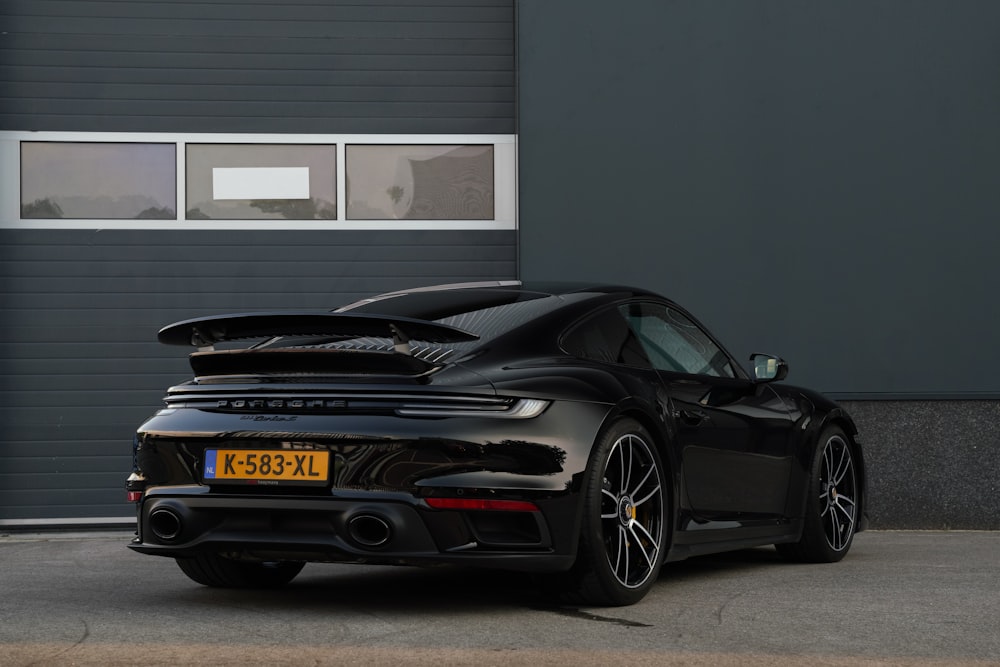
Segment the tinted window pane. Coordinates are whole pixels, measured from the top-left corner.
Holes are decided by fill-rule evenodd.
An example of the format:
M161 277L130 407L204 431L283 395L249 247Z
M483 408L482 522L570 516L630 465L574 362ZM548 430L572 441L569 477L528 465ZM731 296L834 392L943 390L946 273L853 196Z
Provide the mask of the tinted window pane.
M374 300L348 305L337 312L364 313L406 317L437 322L476 334L480 338L474 342L448 344L447 347L459 350L471 349L566 304L568 299L543 295L497 289L414 292L390 298ZM576 298L586 298L582 295Z
M251 220L262 219L288 219L293 220L336 219L336 145L261 144L251 145L223 144L188 144L186 148L187 171L186 178L186 216L188 220L207 219Z
M682 314L661 304L635 303L619 307L655 368L667 371L723 377L735 377L732 367L726 354L710 339L708 335Z
M650 363L642 346L629 328L628 323L617 309L609 308L590 318L573 329L563 340L563 348L570 354L582 358L611 363L616 363L634 366L649 367Z
M346 148L348 220L494 220L494 161L492 145L481 146L433 145L415 146L405 145L353 145Z
M176 219L176 150L174 144L142 143L21 142L21 219Z

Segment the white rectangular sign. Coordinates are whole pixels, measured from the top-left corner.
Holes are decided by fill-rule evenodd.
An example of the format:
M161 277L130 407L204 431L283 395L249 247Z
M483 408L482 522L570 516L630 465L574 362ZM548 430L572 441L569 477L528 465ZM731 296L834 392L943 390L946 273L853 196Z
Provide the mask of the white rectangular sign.
M309 167L217 168L213 168L213 199L221 200L280 199L310 199L309 180Z

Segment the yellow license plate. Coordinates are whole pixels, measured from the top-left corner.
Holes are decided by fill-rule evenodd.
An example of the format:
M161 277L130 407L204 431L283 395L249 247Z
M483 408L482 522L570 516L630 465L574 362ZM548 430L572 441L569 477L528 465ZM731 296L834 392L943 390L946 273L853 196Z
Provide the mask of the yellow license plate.
M219 481L226 481L254 483L288 483L303 484L326 483L329 475L329 451L210 449L205 451L204 478L206 482Z

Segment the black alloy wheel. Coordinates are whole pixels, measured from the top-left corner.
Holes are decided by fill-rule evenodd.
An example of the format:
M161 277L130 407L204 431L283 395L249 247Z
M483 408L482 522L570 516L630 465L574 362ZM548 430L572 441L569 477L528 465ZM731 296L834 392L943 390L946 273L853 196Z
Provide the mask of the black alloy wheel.
M856 530L858 518L858 482L852 449L847 437L839 427L829 427L821 436L820 445L814 454L811 470L811 479L806 506L806 516L801 540L793 544L777 545L779 552L791 559L810 562L835 562L841 560L850 549Z
M663 562L667 530L666 509L668 505L667 486L660 457L648 432L634 420L623 419L616 422L602 434L595 446L584 490L584 513L578 559L572 573L571 599L589 604L615 606L634 604L644 597L655 582Z

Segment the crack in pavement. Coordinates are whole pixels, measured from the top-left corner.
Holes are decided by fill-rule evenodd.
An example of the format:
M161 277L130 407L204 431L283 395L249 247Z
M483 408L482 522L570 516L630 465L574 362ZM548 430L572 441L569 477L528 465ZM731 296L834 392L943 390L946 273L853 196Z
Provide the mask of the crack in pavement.
M82 620L83 628L83 635L71 645L61 650L55 652L50 655L26 664L25 667L31 667L42 664L50 664L50 661L73 650L86 642L90 635L89 626L86 620Z

